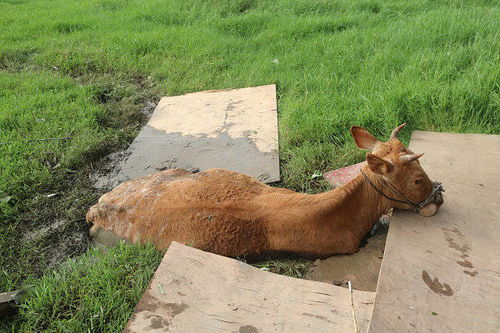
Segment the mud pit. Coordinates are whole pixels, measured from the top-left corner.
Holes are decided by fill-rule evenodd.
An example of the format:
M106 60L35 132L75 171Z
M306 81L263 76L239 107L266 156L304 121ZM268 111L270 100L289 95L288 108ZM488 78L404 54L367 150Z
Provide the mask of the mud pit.
M387 234L381 234L368 239L366 245L360 249L358 253L351 255L341 255L335 256L322 260L316 260L313 265L306 274L307 279L338 285L346 287L347 281L351 281L353 288L357 290L370 291L376 291L377 282L382 261Z
M94 179L96 188L110 190L124 181L171 168L181 168L191 171L217 167L238 171L252 176L264 182L271 182L279 179L279 160L277 152L277 112L275 86L266 86L223 91L208 91L163 98L157 106L151 105L151 118L127 150L113 154L108 157L108 170ZM307 279L345 286L347 281L351 281L353 288L366 291L375 291L385 243L385 234L368 239L368 243L356 254L351 256L344 255L311 262L308 272L300 271ZM326 173L323 177L335 187L347 182L356 176L362 163ZM96 243L105 246L113 246L122 239L109 232L102 232L93 236ZM278 269L279 274L285 274L290 264L286 259L277 263L285 269ZM378 234L387 230L387 225L376 224Z

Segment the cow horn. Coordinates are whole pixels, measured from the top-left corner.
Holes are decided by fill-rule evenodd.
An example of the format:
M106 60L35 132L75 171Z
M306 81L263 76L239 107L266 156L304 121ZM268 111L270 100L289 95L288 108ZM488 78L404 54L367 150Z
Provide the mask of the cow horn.
M393 139L397 138L398 134L403 127L405 127L406 123L406 122L402 124L395 128L391 133L390 139Z
M406 163L416 160L422 156L423 156L424 153L421 153L417 154L409 154L401 155L400 158L401 162Z

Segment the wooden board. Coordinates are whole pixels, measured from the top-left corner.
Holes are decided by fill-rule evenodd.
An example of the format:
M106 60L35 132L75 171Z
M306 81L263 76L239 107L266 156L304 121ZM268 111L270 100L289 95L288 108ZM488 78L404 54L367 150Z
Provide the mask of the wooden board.
M378 284L375 303L369 331L373 333L386 332L500 332L500 135L486 135L413 132L410 148L415 152L426 152L420 162L431 178L442 182L445 189L445 203L434 217L424 218L410 212L396 212L392 218Z
M212 168L223 168L243 173L265 182L274 182L280 179L278 148L278 132L276 90L275 85L262 86L228 90L214 90L192 93L180 96L163 97L158 104L149 121L140 132L127 151L123 160L119 161L112 174L97 181L96 187L110 188L126 180L143 176L165 169L174 168L206 170Z
M137 306L124 332L234 332L245 333L292 332L310 333L355 332L351 296L348 289L324 283L292 278L267 272L236 260L209 253L173 242L165 255L150 284ZM366 332L374 297L374 293L353 291L358 332Z

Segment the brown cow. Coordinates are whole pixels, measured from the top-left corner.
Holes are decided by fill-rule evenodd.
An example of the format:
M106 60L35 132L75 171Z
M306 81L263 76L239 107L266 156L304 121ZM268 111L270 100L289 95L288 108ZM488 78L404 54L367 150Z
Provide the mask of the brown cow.
M166 249L173 240L207 251L228 256L275 255L293 253L301 256L319 258L341 253L350 254L357 252L361 242L381 215L391 208L409 209L416 208L421 215L428 216L435 214L442 203L441 188L437 191L417 160L422 154L412 154L396 136L404 124L394 129L388 142L380 142L364 128L353 126L350 131L359 148L371 150L366 156L367 164L353 180L339 188L315 195L299 193L285 189L271 187L243 174L221 169L212 169L195 174L175 168L126 182L101 197L98 203L90 209L87 215L87 221L92 224L91 233L104 231L111 232L131 242L151 242L159 249Z

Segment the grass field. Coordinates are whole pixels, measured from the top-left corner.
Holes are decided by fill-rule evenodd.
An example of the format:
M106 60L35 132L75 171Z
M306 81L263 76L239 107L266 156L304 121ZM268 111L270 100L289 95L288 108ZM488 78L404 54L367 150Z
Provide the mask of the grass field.
M310 176L314 173L359 161L364 154L355 149L348 134L349 125L363 125L384 139L395 125L407 121L406 140L413 129L458 132L500 133L500 7L492 0L386 0L279 0L162 0L140 1L96 0L0 0L0 292L28 285L34 286L21 314L0 323L0 328L24 331L119 331L159 258L151 249L131 246L100 255L90 254L60 267L51 254L69 231L85 235L86 226L82 218L99 194L90 187L89 175L102 166L101 158L131 142L144 120L141 110L148 101L156 102L160 96L210 89L234 88L277 83L283 185L301 191L316 191L320 188ZM120 304L109 305L104 297L91 304L88 299L99 287L109 291L106 295L125 292L115 281L126 276L125 269L140 270L134 289ZM64 228L38 238L24 236L57 220L69 221ZM65 251L75 256L85 251L87 242L81 238ZM111 276L98 287L91 280L79 281L79 275L100 276ZM111 317L99 310L99 301L105 311L109 306L120 313ZM72 137L65 140L25 142L21 140ZM144 256L144 260L126 264L134 256ZM72 280L81 282L81 288L72 287ZM92 259L104 263L94 267Z

